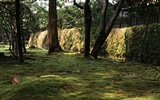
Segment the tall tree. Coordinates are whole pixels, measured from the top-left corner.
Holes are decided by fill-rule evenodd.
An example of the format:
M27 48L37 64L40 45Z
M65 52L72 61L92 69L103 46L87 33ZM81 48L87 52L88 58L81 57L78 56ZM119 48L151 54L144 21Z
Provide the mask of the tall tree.
M78 4L77 4L76 0L74 0L74 6L75 4L78 8L83 9L84 9L84 13L85 27L85 40L84 51L84 55L85 57L89 56L90 48L90 38L91 24L92 20L91 11L90 5L89 7L90 0L85 0L84 6L82 6Z
M124 0L120 0L117 9L116 7L116 11L109 24L106 30L105 30L104 26L105 18L106 14L103 14L103 18L101 26L101 29L96 40L92 51L91 54L94 58L97 58L99 50L100 50L102 46L109 34L115 22L115 21L119 15L119 14L121 10L121 4L122 4ZM105 10L108 8L106 7L107 5L108 0L105 0L105 4L106 2L105 7L106 9L104 9L103 13L105 13Z
M62 47L61 49L58 38L57 22L57 11L56 7L57 3L56 5L56 0L49 0L49 30L48 28L49 36L49 49L48 53L55 52L56 52L62 51Z
M16 20L17 34L17 38L18 48L19 58L19 62L24 62L23 54L22 45L21 35L20 22L20 0L16 0L15 2L16 6Z

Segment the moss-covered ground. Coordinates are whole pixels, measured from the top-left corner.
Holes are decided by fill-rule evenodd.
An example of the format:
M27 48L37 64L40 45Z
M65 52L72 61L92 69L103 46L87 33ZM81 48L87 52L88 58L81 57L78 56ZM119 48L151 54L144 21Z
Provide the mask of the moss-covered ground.
M160 66L156 66L136 63L132 62L124 62L111 60L107 58L96 59L90 58L84 58L82 54L72 53L54 53L50 55L47 55L47 50L33 49L29 49L27 54L25 54L25 63L20 63L16 60L11 60L6 58L6 60L0 60L0 100L160 100ZM22 83L18 85L12 85L10 81L10 77L14 75L18 75L22 78ZM4 51L6 56L8 51Z

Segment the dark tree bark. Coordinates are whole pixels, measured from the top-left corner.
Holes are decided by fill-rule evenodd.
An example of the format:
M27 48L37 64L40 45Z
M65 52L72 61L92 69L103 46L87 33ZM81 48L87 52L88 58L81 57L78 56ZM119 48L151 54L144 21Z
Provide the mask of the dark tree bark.
M22 42L23 52L26 53L27 52L25 44L25 40L23 31L21 31L22 35Z
M105 21L106 23L106 14L108 7L108 0L105 0L105 3L103 5L103 9L102 14L103 12L101 25L100 29L99 34L96 41L93 49L91 53L92 56L96 58L97 58L98 53L99 52L98 48L99 49L102 47L97 48L98 44L100 47L99 42L99 41L103 41L101 39L103 38L105 34L105 29L106 25ZM97 51L98 50L98 52L95 51Z
M84 9L85 23L85 44L84 55L85 57L89 56L90 48L90 37L91 25L92 19L91 14L91 10L89 4L90 0L86 0L84 4Z
M103 25L103 23L101 27L103 29L100 31L98 36L95 42L95 44L91 53L91 55L95 58L97 58L99 50L100 50L102 46L109 34L115 22L115 21L117 18L121 10L121 5L124 0L120 0L117 9L116 7L116 11L115 14L111 20L111 21L108 27L107 26L107 30L105 32L105 28L102 27ZM106 0L106 7L107 5L108 0ZM107 15L103 14L103 18L104 17ZM103 21L105 22L104 18Z
M54 52L58 52L62 51L62 47L61 49L58 38L57 22L57 11L56 7L57 3L56 5L56 0L49 0L49 30L48 28L49 36L49 49L48 53Z
M88 57L89 56L90 48L90 36L91 26L92 18L91 13L91 9L89 5L90 0L86 0L84 4L84 6L79 6L81 5L77 4L75 0L74 1L74 6L75 4L78 8L83 9L84 9L84 13L85 27L85 38L84 53L84 57Z
M18 48L19 58L19 62L24 62L23 54L22 45L21 37L21 33L20 29L21 31L20 26L20 0L16 0L16 20L17 34L17 40Z

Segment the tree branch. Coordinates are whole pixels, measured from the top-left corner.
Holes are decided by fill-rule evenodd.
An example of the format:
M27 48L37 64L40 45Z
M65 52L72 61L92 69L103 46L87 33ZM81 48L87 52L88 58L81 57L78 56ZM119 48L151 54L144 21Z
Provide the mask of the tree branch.
M108 36L117 18L121 10L121 6L124 1L125 0L120 0L120 1L117 8L116 7L116 11L113 17L112 18L110 23L105 33L107 36Z
M106 16L107 12L106 14L108 7L108 0L105 0L105 3L103 5L102 15L103 13L102 18L102 19L100 31L103 31L104 32L105 31L106 23ZM104 34L105 33L103 33L103 34Z
M115 21L117 18L121 10L121 4L122 4L124 0L120 0L120 1L117 8L115 13L113 17L112 18L112 19L108 27L107 26L107 30L105 31L102 30L98 35L97 40L96 38L95 44L92 50L91 55L95 58L97 58L98 53L102 46L109 34L115 22ZM103 27L103 23L104 24L103 22L101 27ZM106 5L107 7L107 3L106 1ZM105 15L104 13L103 17ZM109 0L105 0L107 1Z
M84 9L84 7L80 5L75 1L77 0L73 0L75 6L76 6L81 9Z

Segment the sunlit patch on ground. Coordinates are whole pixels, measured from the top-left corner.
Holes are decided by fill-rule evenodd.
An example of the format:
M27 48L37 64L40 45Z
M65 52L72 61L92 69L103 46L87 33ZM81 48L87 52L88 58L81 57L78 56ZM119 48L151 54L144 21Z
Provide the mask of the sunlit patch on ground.
M9 62L5 63L6 62L0 62L0 93L1 100L160 100L160 73L159 75L160 70L159 66L155 66L143 64L131 63L132 62L115 63L105 58L99 59L87 58L83 58L83 54L71 53L54 53L50 55L47 55L47 50L33 50L28 50L30 53L23 55L27 58L24 64L20 64L16 61ZM18 75L22 78L22 83L18 85L12 85L10 82L10 77L13 75Z

